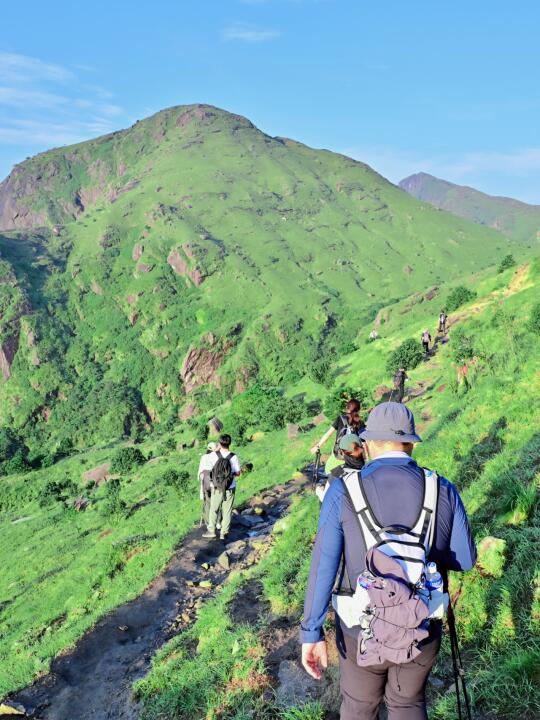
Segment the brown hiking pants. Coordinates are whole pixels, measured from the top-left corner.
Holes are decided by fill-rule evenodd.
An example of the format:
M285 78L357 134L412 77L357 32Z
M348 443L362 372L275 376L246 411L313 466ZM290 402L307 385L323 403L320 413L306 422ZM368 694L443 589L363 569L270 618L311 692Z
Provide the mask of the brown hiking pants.
M345 648L345 657L340 652L340 666L342 703L340 716L341 720L377 720L380 703L384 700L388 711L388 720L427 720L425 696L425 686L440 647L442 625L438 623L434 625L432 637L424 643L422 652L415 660L400 666L389 662L368 667L359 667L356 662L357 643L355 639L344 634Z

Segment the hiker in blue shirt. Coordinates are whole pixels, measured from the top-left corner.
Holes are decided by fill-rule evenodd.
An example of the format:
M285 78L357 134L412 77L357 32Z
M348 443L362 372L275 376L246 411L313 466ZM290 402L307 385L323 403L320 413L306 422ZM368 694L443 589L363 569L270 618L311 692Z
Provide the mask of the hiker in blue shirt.
M426 561L435 562L447 589L448 570L469 571L476 562L476 550L463 504L455 487L447 480L419 467L412 457L414 444L422 440L415 432L414 416L404 404L389 402L375 407L370 414L366 430L360 433L368 455L368 463L347 482L358 482L372 518L376 518L380 528L413 528L426 508L427 476L434 477L438 491L432 511L434 523ZM303 620L301 625L302 663L312 677L319 679L328 662L323 626L338 572L339 578L337 592L346 594L366 568L366 540L344 479L336 479L329 488L323 501L306 594ZM397 664L390 661L359 666L361 626L348 627L336 614L337 628L336 638L340 656L341 720L376 720L380 703L385 699L389 720L422 720L426 719L425 685L440 646L442 621L430 619L425 625L427 637L414 650L421 653L412 661Z

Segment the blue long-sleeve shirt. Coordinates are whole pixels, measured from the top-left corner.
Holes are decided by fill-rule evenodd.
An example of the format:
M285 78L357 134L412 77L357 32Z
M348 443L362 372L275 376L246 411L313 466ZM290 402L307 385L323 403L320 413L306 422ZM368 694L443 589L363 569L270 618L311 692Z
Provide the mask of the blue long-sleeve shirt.
M304 606L304 618L301 625L300 638L302 642L316 642L324 638L322 629L342 557L345 559L345 569L340 578L340 589L349 588L349 579L354 584L365 567L366 545L342 479L335 479L324 497L313 553ZM406 456L378 458L366 465L361 474L366 497L377 520L382 526L401 525L412 528L419 514L424 494L424 472L411 457ZM435 562L446 583L448 570L467 571L476 563L476 550L465 509L456 488L446 479L441 476L433 545L427 560ZM342 627L344 632L356 636L357 631Z

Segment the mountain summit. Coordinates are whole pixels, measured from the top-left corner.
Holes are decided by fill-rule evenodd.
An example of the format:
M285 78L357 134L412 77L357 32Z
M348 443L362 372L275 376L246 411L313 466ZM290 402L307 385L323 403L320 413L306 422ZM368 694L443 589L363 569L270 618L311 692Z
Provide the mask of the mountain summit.
M70 437L79 446L133 430L132 418L143 424L172 421L206 405L216 390L229 396L257 380L276 385L300 378L324 353L339 354L352 343L361 324L369 321L383 304L497 262L513 245L502 235L437 210L406 195L366 165L337 154L264 134L245 118L207 105L189 105L166 109L122 131L79 144L45 152L18 165L0 187L0 257L6 282L1 286L0 363L5 381L0 388L0 423L35 429L35 436Z
M408 176L399 182L399 186L413 197L431 204L438 208L449 211L458 216L495 229L515 240L529 245L540 238L540 205L532 205L510 198L489 195L467 186L457 185L423 172Z

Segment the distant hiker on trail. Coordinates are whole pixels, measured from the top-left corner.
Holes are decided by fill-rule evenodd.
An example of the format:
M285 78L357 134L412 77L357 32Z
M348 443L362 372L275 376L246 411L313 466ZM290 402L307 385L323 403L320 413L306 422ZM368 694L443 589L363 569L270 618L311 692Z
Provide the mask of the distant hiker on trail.
M446 334L447 315L444 309L440 313L439 317L438 332L444 335Z
M395 398L395 402L401 403L403 400L405 389L405 382L408 378L406 371L404 367L400 367L396 372L393 379L394 389L391 394L391 398Z
M344 462L344 457L339 447L339 442L343 436L350 434L358 434L364 427L364 423L359 414L361 407L360 401L356 399L350 399L346 405L346 412L336 418L333 424L321 438L318 443L311 448L310 452L314 454L318 453L335 431L336 437L334 444L333 454L327 461L325 467L327 474L336 466Z
M338 465L332 469L324 486L319 484L316 489L316 493L322 503L323 498L332 482L337 478L341 478L351 471L358 471L364 466L365 462L363 443L359 436L355 434L350 434L342 436L339 445L344 461L342 465Z
M427 358L429 355L429 347L432 339L430 334L428 330L426 328L422 333L421 339L424 350L424 352Z
M203 507L203 512L202 514L205 525L208 526L210 508L211 490L211 484L210 475L213 465L213 455L218 448L218 444L214 442L209 442L207 446L208 452L201 456L199 464L198 475L200 486L200 497Z
M372 342L378 339L379 337L377 330L373 329L370 334L369 337L369 341Z
M336 639L340 661L341 720L376 720L383 698L388 708L388 720L426 720L425 685L441 643L443 615L448 604L448 570L469 571L476 562L476 550L463 504L456 489L448 480L418 465L412 458L414 445L422 440L416 433L413 413L403 404L389 402L378 405L370 413L366 429L360 436L367 446L368 462L361 471L350 473L332 483L323 501L313 553L301 627L302 665L313 678L320 679L328 658L323 629L330 599L336 611ZM333 595L337 575L338 585Z
M218 449L210 455L209 465L211 463L210 475L211 491L208 528L202 537L209 538L215 538L220 512L222 516L220 532L220 539L225 540L230 529L236 484L236 479L241 473L240 463L236 454L230 452L231 436L227 434L220 435Z

